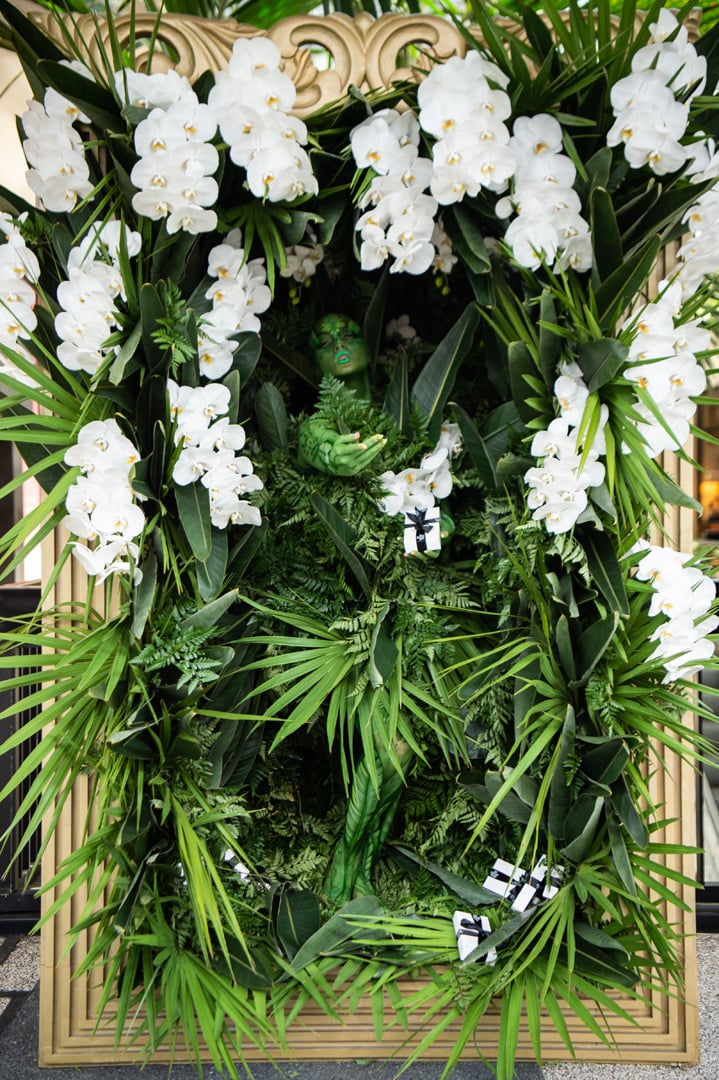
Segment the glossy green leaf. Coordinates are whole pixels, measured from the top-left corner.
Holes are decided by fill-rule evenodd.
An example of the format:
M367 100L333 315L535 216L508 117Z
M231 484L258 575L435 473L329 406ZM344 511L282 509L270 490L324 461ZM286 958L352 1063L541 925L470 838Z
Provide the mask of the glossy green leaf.
M593 581L612 611L624 616L629 615L629 606L625 583L625 573L618 559L615 547L609 534L595 529L584 529L581 534L580 540L586 554L589 568Z
M572 681L576 680L577 676L574 648L575 629L566 615L562 614L557 620L555 630L555 640L560 661L567 678Z
M616 322L643 288L655 264L661 245L661 239L657 236L648 239L634 255L626 259L622 265L609 276L595 292L595 301L601 325L605 332L613 329Z
M196 563L198 588L201 597L206 603L213 600L224 586L228 559L228 538L226 529L212 528L211 537L211 549L207 559Z
M247 331L236 335L236 345L234 349L232 370L239 373L241 386L245 385L254 371L262 351L262 343L259 334Z
M404 846L395 844L394 848L404 858L409 860L439 879L450 891L469 904L479 907L496 904L496 895L473 882L444 868L435 862L429 861Z
M611 801L619 819L637 846L644 849L649 841L649 836L645 822L636 807L630 793L624 777L619 777L612 787L612 797Z
M202 562L208 559L212 550L212 530L210 516L209 492L200 482L174 486L175 497L179 519L193 555Z
M390 606L386 605L378 614L372 633L370 643L370 682L373 687L382 686L390 677L395 669L398 657L398 650L394 638L391 622L388 617L390 613Z
M132 614L132 622L131 626L133 635L138 639L142 637L154 600L157 584L157 561L154 551L150 550L144 559L140 566L142 577L139 584L133 589Z
M389 281L389 272L386 268L381 275L374 290L364 318L362 329L371 363L375 363L379 352L384 333L385 321L385 311Z
M490 259L486 247L478 216L472 213L468 206L462 203L455 203L444 217L445 228L452 241L455 251L469 271L471 276L488 274L491 268Z
M578 347L576 360L586 381L588 390L592 393L613 380L624 365L628 354L628 348L616 339L612 338L606 338L600 340L585 342Z
M611 856L617 874L626 890L633 896L637 896L637 887L632 866L621 829L611 816L608 821Z
M411 432L410 416L411 412L407 360L403 357L399 357L395 362L391 373L383 407L384 412L393 420L400 433L407 437Z
M498 474L498 463L508 452L516 434L522 427L514 402L506 402L499 406L486 416L478 428L463 408L455 402L451 404L461 431L463 444L474 466L479 472L483 484L490 490L500 487L502 482Z
M593 245L595 265L599 281L604 281L623 265L624 257L622 240L611 196L604 187L594 187L591 198L591 214Z
M574 862L580 863L589 853L595 840L596 833L604 805L603 796L585 795L579 797L568 811L564 832L565 843L561 850L562 855Z
M619 622L619 615L614 612L609 615L595 621L581 633L575 647L577 670L575 685L583 685L588 679L614 639Z
M276 920L276 933L288 958L293 959L301 946L305 944L320 928L322 921L319 901L311 891L286 889L281 894Z
M369 574L371 568L353 551L352 546L357 536L356 532L334 508L330 503L317 493L313 493L310 497L310 501L320 520L349 567L361 588L367 600L371 600L372 590Z
M152 282L145 282L140 291L140 300L143 348L146 362L149 372L155 372L162 367L166 361L166 349L155 342L153 336L158 327L158 322L165 317L165 308L158 288Z
M342 951L346 943L358 934L358 929L343 918L343 915L381 915L381 908L376 896L362 896L348 902L303 943L292 958L291 967L293 971L300 971L321 956L334 955Z
M475 305L470 305L442 340L424 366L417 378L411 392L411 399L427 419L431 436L435 437L439 432L442 410L451 393L459 368L471 350L479 318Z
M37 66L38 73L44 84L52 88L78 106L90 119L100 132L110 131L124 133L126 128L114 97L110 92L93 80L88 79L67 65L47 60L41 60Z
M512 341L508 347L508 363L512 398L519 416L524 423L528 423L551 411L549 396L538 405L535 399L536 391L536 381L540 375L537 364L527 344L523 341Z
M283 396L274 384L265 381L260 387L255 398L255 410L260 438L265 449L270 450L285 449L287 445L289 423L286 406Z
M551 778L547 820L549 832L558 843L563 843L565 832L567 815L572 798L570 785L571 775L570 770L575 760L576 732L575 710L568 704L559 750L554 765Z

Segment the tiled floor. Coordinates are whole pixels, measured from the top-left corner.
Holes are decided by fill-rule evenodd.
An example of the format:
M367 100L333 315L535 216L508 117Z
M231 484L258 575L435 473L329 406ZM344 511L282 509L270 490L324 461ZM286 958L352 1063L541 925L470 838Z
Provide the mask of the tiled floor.
M0 939L0 1032L9 1024L27 996L37 983L39 976L39 939L16 935L8 935Z
M67 1068L40 1071L37 1066L37 993L31 993L39 978L39 940L21 935L0 936L0 1078L6 1080L127 1080L167 1080L167 1067L151 1066L143 1071L134 1066ZM719 1080L719 1029L715 1023L719 1004L719 934L701 934L698 939L700 1018L702 1053L701 1065L695 1067L649 1066L546 1065L542 1071L530 1063L518 1066L517 1080L630 1080ZM380 1080L389 1080L396 1075L396 1067L377 1062L368 1066L357 1063L288 1063L278 1074L271 1065L261 1065L254 1070L256 1080L280 1080L287 1076L300 1080L370 1080L375 1076ZM491 1073L478 1062L462 1062L455 1075L458 1080L489 1080ZM410 1080L437 1080L442 1066L422 1062L411 1068L407 1074ZM172 1080L196 1080L197 1074L191 1066L179 1066L173 1071ZM203 1070L204 1080L221 1080L219 1074L210 1066Z

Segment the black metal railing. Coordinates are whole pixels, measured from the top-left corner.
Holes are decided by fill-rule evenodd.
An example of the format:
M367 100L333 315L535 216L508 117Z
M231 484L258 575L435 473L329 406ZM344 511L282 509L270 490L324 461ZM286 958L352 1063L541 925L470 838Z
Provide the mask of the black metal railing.
M0 851L0 923L6 931L10 923L25 928L34 922L40 910L36 893L37 882L34 867L41 841L39 830L33 831L24 845L20 843L28 825L29 813L16 821L17 813L34 777L30 775L6 798L0 801L0 835L9 837ZM7 635L12 631L14 618L34 612L41 596L39 587L25 584L0 585L0 638L5 646L4 655L31 656L39 651L33 646L7 647ZM37 688L34 684L13 690L3 686L15 672L11 669L0 669L0 712L9 714L0 723L0 743L19 731L37 714L37 708L24 706L24 702ZM29 753L42 737L38 734L20 743L16 748L0 757L0 791L11 780Z

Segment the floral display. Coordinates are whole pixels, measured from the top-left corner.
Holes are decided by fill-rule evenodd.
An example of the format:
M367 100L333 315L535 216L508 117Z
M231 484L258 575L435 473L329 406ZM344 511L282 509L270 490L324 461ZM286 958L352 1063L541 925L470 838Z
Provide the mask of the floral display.
M0 0L35 96L18 123L37 206L0 189L0 438L15 445L46 498L0 542L5 574L57 526L70 534L48 587L72 557L91 577L86 595L18 622L11 641L42 633L43 657L7 657L25 686L45 664L48 678L24 703L44 710L4 747L46 729L12 786L34 775L19 811L31 828L49 819L46 845L79 774L89 774L93 822L46 888L88 899L71 940L90 940L81 968L103 970L99 1012L150 1054L161 1045L239 1077L253 1050L279 1058L308 1002L335 1018L370 998L378 1042L393 1016L422 1033L405 1051L412 1062L453 1026L448 1076L490 1008L499 1002L498 1080L511 1080L523 1006L539 1058L543 1023L568 1039L563 1016L572 1011L607 1046L624 998L681 983L681 937L666 902L691 882L663 864L662 819L646 781L667 749L699 760L709 747L684 721L689 706L702 713L691 676L714 659L715 586L698 557L655 545L667 506L702 509L665 470L667 451L690 459L696 417L712 368L719 156L716 30L692 44L672 13L657 6L640 26L630 11L612 25L607 4L571 4L572 34L553 3L500 30L480 1L465 52L382 92L353 95L300 119L278 47L265 36L239 37L226 69L190 81L164 61L153 71L108 19L109 48L95 55L78 35L45 36L12 4ZM676 240L679 261L656 273L662 250Z

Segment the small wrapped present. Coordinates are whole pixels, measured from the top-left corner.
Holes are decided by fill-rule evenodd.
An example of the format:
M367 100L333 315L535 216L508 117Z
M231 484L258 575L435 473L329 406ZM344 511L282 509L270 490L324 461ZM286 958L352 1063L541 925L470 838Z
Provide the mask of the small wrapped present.
M455 910L453 917L453 924L457 940L458 951L460 960L465 960L470 953L492 932L488 917ZM496 963L497 955L496 949L491 948L483 959L487 965L492 966Z
M426 509L416 509L412 511L404 511L404 546L406 554L424 553L430 551L439 551L441 547L441 538L440 521L438 513L433 517L427 516L434 511Z

